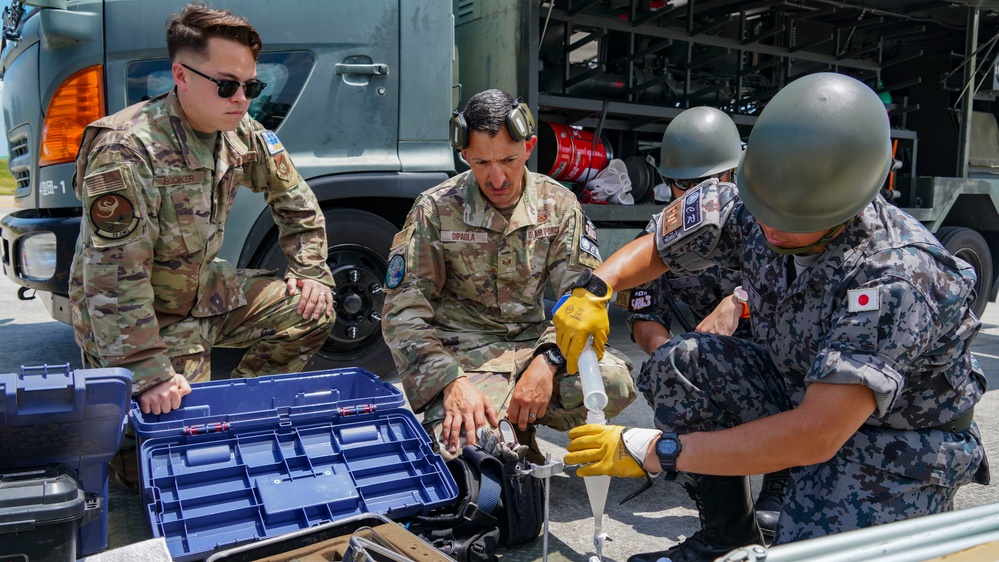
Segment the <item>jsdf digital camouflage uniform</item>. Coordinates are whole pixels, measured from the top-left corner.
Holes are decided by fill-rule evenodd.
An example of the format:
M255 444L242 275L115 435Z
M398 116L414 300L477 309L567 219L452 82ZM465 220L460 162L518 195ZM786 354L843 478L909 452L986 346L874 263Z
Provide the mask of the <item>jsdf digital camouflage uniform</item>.
M741 285L740 265L736 263L727 263L728 266L712 265L700 271L690 271L678 268L672 269L658 278L631 290L626 304L630 313L626 322L631 331L636 321L654 321L669 329L675 314L669 305L669 299L685 304L690 310L687 320L692 329L711 313L724 298L730 298L735 288ZM740 337L751 338L751 326L748 319L742 319L733 335ZM732 211L739 214L746 213L741 201L737 199ZM652 221L646 229L647 234L657 229L656 221Z
M413 411L424 412L424 425L437 437L444 418L442 391L446 385L465 375L504 417L519 376L541 348L555 344L554 329L545 317L543 294L550 279L556 294L564 294L579 273L600 263L595 230L585 217L572 192L542 175L525 171L525 190L508 222L483 196L472 172L463 173L423 193L415 202L402 231L395 238L390 254L382 329L400 375ZM586 414L579 379L561 368L555 376L551 401L546 414L538 422L563 431L583 423ZM609 402L605 410L608 417L616 415L636 397L628 362L607 351L600 365Z
M261 270L239 270L217 257L235 194L241 185L264 194L279 232L281 248L289 259L288 276L334 284L326 262L327 250L324 219L314 195L296 171L277 137L246 115L235 131L219 132L213 152L198 139L183 114L174 91L95 122L86 129L77 163L77 196L83 201L84 219L71 272L70 289L75 336L89 365L126 367L133 372L133 393L138 393L170 377L172 369L194 382L210 378L210 347L251 347L233 374L240 377L299 371L325 340L333 318L304 319L295 312L301 293L289 298L285 282Z
M711 183L689 194L657 218L657 244L664 264L695 269L711 260L738 252L744 261L743 275L757 344L743 339L697 333L679 335L657 351L638 379L638 387L652 399L658 428L687 432L727 428L798 407L810 382L866 385L876 394L877 410L831 460L817 465L793 467L775 542L784 543L952 509L957 487L970 482L988 483L988 467L977 426L953 433L947 426L972 409L986 391L986 381L969 348L981 324L969 308L975 276L971 266L949 255L923 226L879 196L820 253L818 260L789 282L793 259L772 252L751 217L731 215L735 193L730 186Z

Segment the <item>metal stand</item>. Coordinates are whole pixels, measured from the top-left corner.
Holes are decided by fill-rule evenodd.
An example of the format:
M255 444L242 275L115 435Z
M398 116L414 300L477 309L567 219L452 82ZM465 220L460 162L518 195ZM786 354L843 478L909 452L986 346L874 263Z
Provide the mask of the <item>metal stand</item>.
M539 465L532 463L530 473L532 477L544 480L544 524L543 547L543 561L547 562L548 558L549 516L550 477L555 474L563 472L565 466L563 462L558 460L552 461L550 452L547 451L545 465Z

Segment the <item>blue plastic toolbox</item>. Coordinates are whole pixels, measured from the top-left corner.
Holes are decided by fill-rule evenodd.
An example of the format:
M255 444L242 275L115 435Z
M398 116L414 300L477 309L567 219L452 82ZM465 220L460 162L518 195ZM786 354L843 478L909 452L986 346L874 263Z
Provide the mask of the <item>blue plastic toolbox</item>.
M129 414L138 436L142 493L154 536L163 536L175 561L202 559L217 550L365 513L383 514L393 519L424 513L455 500L458 488L441 458L431 448L429 438L411 411L405 409L401 392L364 369L343 369L194 384L179 409L163 415L142 414L134 402Z
M108 479L108 463L119 447L131 390L131 374L122 368L70 370L69 365L49 365L38 367L22 367L19 373L0 374L0 473L23 482L17 486L11 486L0 492L0 504L7 492L19 494L32 488L22 481L35 471L43 481L45 472L57 465L67 465L88 499L87 510L95 510L94 501L106 506ZM77 547L72 559L107 549L108 530L107 511L99 506L100 512L93 520L79 526ZM0 539L1 551L9 547ZM88 520L90 516L78 518L79 523ZM39 514L48 509L38 505Z

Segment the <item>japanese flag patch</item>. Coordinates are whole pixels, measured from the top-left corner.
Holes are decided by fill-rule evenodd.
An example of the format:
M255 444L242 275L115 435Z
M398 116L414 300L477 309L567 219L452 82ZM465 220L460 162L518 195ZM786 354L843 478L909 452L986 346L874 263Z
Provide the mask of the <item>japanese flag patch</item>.
M853 312L876 311L880 309L880 302L879 293L877 288L868 288L866 289L852 289L848 291L848 298L849 302L848 307L849 312Z

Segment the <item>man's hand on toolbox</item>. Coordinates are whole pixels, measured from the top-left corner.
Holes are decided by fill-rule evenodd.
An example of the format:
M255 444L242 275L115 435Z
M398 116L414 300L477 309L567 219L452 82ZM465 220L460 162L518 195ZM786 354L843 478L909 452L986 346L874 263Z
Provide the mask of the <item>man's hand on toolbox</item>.
M138 395L137 400L142 412L146 414L164 414L176 409L180 408L182 398L191 392L191 388L185 377L175 373L172 377L144 391Z
M626 478L637 478L649 476L643 466L649 448L662 432L657 430L638 428L627 428L615 425L587 424L572 429L569 433L570 441L567 448L569 452L562 461L567 465L582 465L577 470L577 475L583 477L603 475Z

